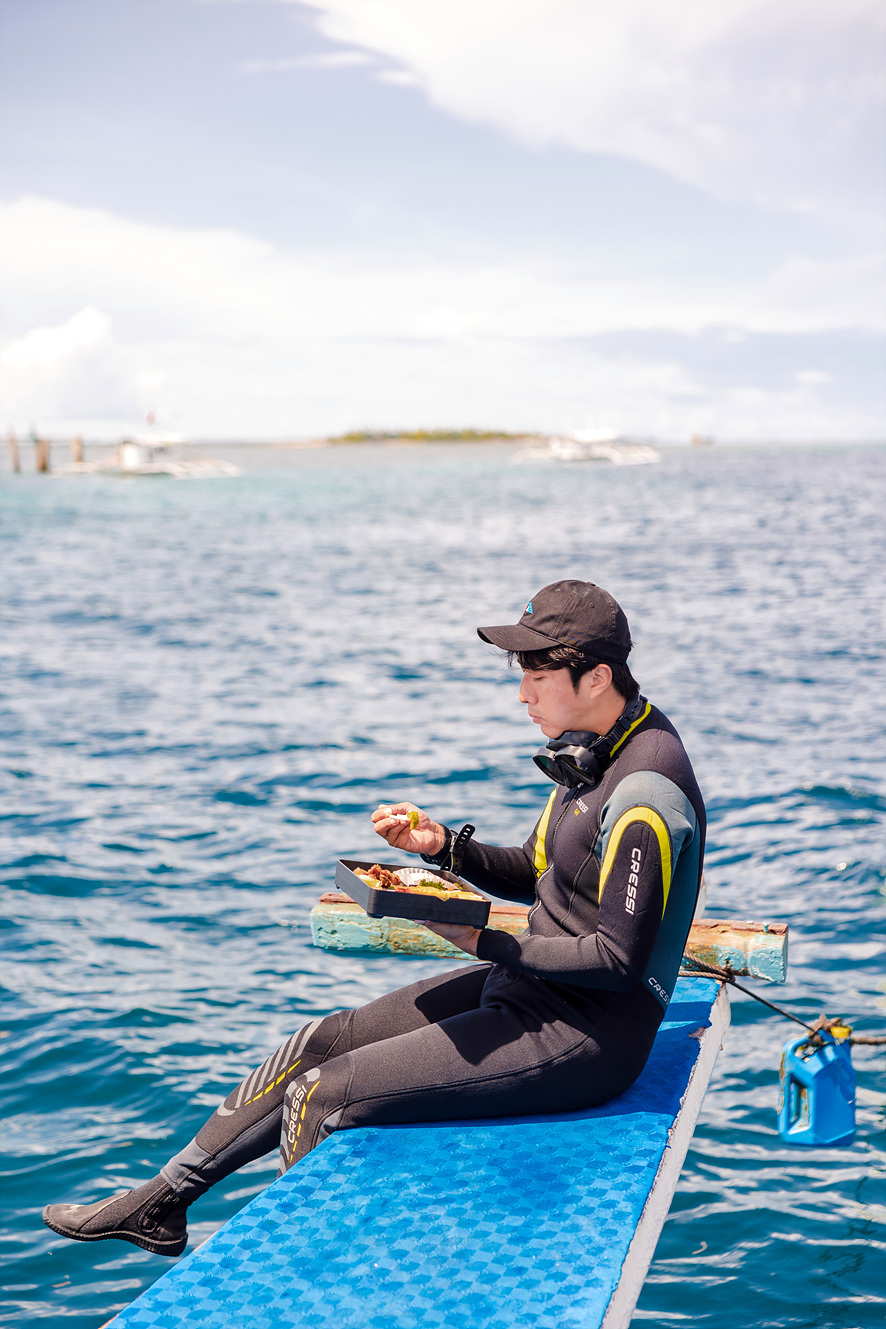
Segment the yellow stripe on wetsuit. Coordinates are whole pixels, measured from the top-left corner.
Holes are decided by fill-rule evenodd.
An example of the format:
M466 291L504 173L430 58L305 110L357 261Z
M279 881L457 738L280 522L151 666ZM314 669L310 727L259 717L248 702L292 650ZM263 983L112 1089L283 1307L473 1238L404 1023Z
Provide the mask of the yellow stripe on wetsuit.
M654 830L658 840L660 851L663 889L663 904L662 917L666 906L670 888L672 873L672 866L670 836L664 821L658 813L649 807L635 807L626 811L617 821L609 839L601 868L598 900L602 900L602 894L622 837L627 827L637 822L647 824Z
M536 840L534 850L534 867L538 877L546 870L548 865L545 848L545 842L551 813L557 790L553 790L550 796L536 828Z

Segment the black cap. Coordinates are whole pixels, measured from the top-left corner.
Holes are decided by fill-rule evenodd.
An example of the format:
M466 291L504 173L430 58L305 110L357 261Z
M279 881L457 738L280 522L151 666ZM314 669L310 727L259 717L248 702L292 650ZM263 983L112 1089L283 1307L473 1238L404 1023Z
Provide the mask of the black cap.
M562 580L546 586L527 605L517 625L478 628L478 635L484 640L505 650L518 652L543 650L558 645L569 646L611 663L626 663L632 644L626 615L611 595L592 583L575 580Z

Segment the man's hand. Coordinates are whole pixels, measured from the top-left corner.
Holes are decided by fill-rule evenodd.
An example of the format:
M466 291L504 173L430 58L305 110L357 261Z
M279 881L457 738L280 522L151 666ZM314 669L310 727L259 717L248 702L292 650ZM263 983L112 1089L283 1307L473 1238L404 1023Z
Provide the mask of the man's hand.
M450 924L423 920L418 920L429 930L449 941L467 953L476 957L478 944L481 930L467 925Z
M432 856L440 852L445 842L445 832L443 827L431 820L427 814L406 801L393 804L381 804L371 817L375 831L392 847L414 854L424 853ZM415 822L417 816L417 823L414 827L410 822Z

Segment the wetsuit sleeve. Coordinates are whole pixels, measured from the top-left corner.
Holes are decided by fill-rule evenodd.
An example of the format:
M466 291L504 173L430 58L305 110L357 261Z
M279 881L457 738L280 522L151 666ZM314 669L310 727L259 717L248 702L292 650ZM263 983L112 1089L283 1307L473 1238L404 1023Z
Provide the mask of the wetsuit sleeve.
M529 904L535 901L536 873L524 848L506 848L478 843L472 839L468 844L462 864L461 876L479 889L503 899Z
M643 785L633 777L620 798L617 791L604 810L601 824L598 927L595 933L571 937L534 935L515 937L486 928L480 934L477 957L560 982L618 992L630 992L640 983L650 960L665 911L677 856L695 833L696 816L687 799L671 784L675 796L664 801L656 798L656 806L634 800Z
M462 876L480 889L504 899L530 904L535 903L537 878L546 866L545 844L552 807L557 793L553 791L529 838L522 847L504 848L478 843L472 839L468 844L462 864Z

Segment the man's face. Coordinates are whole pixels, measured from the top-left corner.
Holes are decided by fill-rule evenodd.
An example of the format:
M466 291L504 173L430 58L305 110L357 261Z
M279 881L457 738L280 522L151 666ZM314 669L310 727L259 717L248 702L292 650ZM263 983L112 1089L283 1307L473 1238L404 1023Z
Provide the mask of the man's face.
M589 696L592 674L583 675L576 693L568 668L523 673L518 700L527 705L529 716L547 738L556 738L566 731L587 731L593 729L594 709Z

